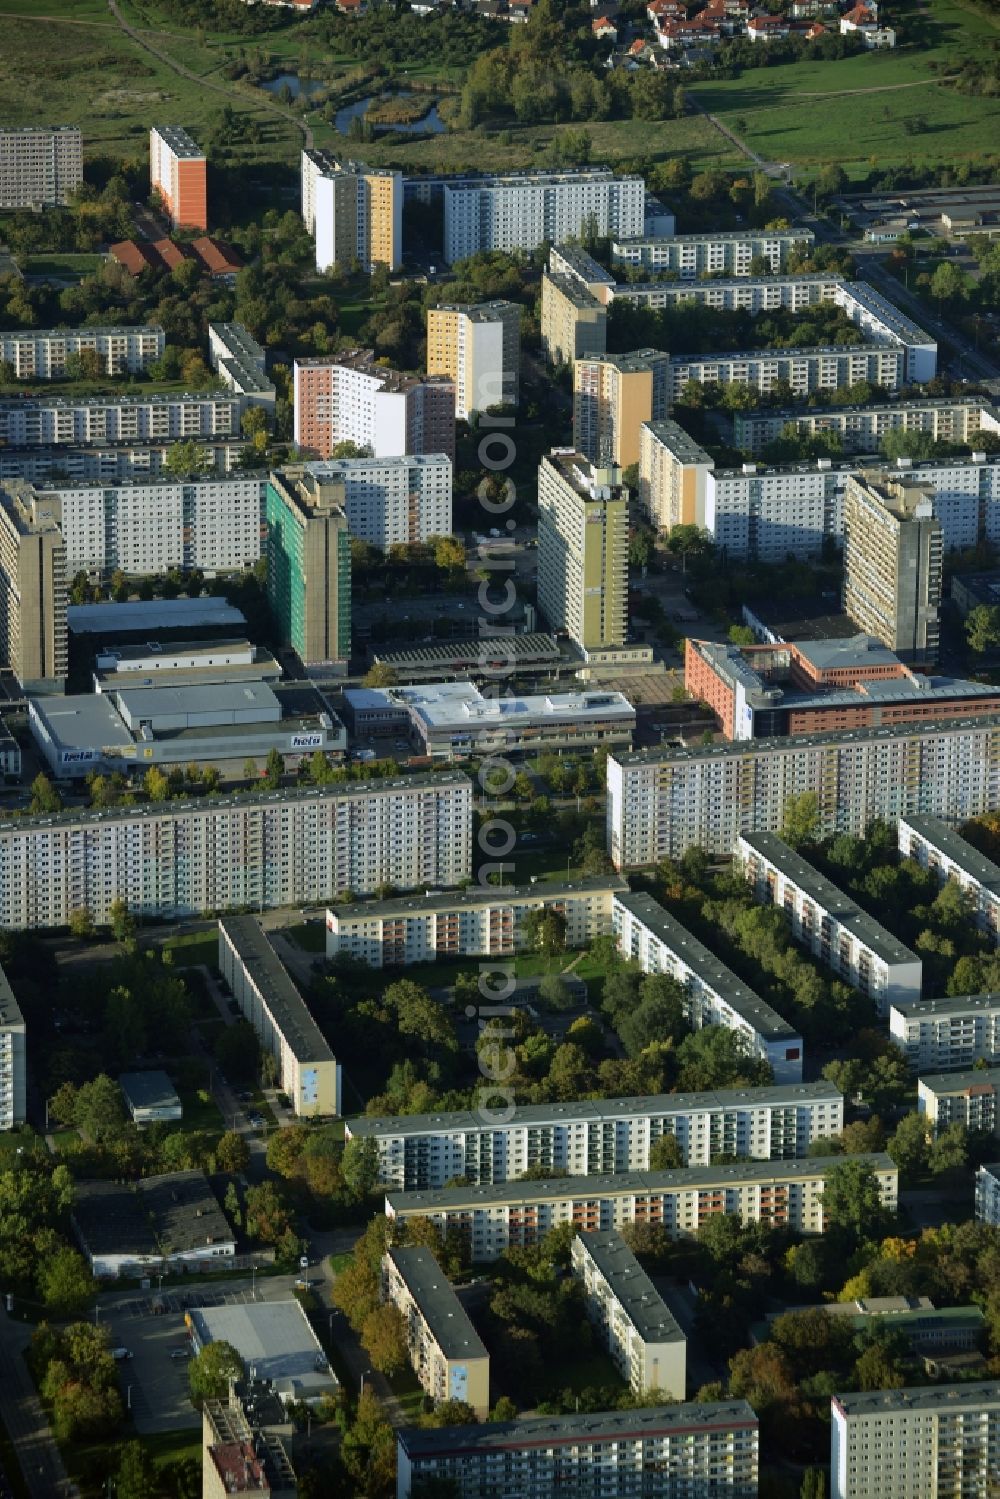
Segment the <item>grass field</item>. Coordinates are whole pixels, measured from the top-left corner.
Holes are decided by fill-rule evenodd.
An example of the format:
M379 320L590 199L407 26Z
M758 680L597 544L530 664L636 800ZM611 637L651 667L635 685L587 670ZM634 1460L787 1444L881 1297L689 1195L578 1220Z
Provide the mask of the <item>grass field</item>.
M29 257L23 267L24 274L28 276L48 277L58 280L79 279L96 271L106 258L99 254L82 253L78 254L65 253L63 254L37 255Z
M178 968L199 966L204 965L213 970L218 967L218 939L216 935L198 932L169 938L161 945L172 952L174 966Z
M934 81L962 58L1000 41L1000 23L973 9L960 8L953 0L933 0L924 12L906 7L895 20L901 43L896 49L836 61L795 63L746 72L739 79L691 85L691 93L767 159L811 165L834 161L858 175L875 163L881 166L910 159L959 164L995 149L1000 141L1000 100L962 95ZM919 117L927 128L914 134L906 123Z

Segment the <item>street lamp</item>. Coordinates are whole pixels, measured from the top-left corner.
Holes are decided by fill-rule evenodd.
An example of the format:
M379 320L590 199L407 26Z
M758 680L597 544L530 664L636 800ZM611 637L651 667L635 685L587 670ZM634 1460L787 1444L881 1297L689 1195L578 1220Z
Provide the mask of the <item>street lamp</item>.
M255 1264L251 1266L252 1274L252 1300L256 1300L255 1280L256 1276L256 1268Z
M131 1384L127 1386L127 1410L131 1411L131 1396L132 1388Z

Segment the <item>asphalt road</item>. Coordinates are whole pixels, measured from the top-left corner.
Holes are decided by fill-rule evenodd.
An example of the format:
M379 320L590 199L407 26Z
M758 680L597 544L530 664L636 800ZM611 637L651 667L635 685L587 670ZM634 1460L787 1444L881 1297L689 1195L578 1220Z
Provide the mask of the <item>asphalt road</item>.
M11 1320L4 1311L0 1311L0 1417L14 1447L30 1499L68 1499L79 1492L69 1479L23 1356L31 1338L32 1326Z

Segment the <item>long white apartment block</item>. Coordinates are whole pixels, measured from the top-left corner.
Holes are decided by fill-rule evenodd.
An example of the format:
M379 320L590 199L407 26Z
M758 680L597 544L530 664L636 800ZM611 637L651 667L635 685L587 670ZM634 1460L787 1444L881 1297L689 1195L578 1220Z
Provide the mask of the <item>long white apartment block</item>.
M65 377L67 357L87 351L95 353L101 360L102 372L109 375L137 374L146 371L150 364L162 356L165 346L165 331L157 325L101 326L45 330L27 329L0 332L0 361L11 364L17 379L61 379Z
M1000 1067L959 1072L942 1072L923 1075L918 1078L918 1112L925 1117L932 1132L937 1133L952 1123L961 1123L971 1133L987 1133L1000 1134L1000 1111L997 1106L1000 1089Z
M256 918L248 915L228 915L219 920L219 969L246 1020L252 1025L264 1051L275 1057L278 1085L288 1097L296 1117L305 1118L341 1114L342 1068Z
M952 719L922 724L828 732L783 739L762 739L680 749L660 748L610 754L607 764L607 827L609 852L616 869L642 868L698 847L717 855L731 855L740 833L779 830L789 796L813 791L818 797L819 837L843 831L858 836L875 818L894 823L913 811L965 819L1000 809L1000 715L972 719Z
M0 822L0 927L25 930L66 925L73 910L87 908L97 923L107 922L112 902L122 898L137 917L179 918L209 912L326 902L345 889L371 894L380 886L454 885L471 876L472 834L472 783L460 772L441 773L333 787L250 792L240 795L97 810L72 809L47 816L14 817Z
M783 230L748 230L680 235L667 237L615 236L611 246L611 258L614 265L639 267L653 271L672 271L682 278L696 278L707 273L749 276L754 259L766 259L775 277L785 271L793 249L808 251L816 237L809 229Z
M530 1168L562 1169L574 1176L648 1170L651 1147L663 1136L676 1138L688 1167L708 1166L715 1155L728 1154L757 1160L792 1159L805 1156L814 1141L839 1134L843 1127L843 1097L830 1082L629 1098L518 1106L503 1120L483 1112L467 1111L386 1118L360 1116L345 1123L345 1138L374 1139L379 1149L379 1183L400 1191L436 1189L458 1176L480 1185L515 1181Z
M337 502L345 512L351 535L385 551L392 545L425 542L435 536L448 536L452 531L453 469L451 459L444 453L395 457L332 459L306 464L307 470L317 476L325 487L332 486L343 491Z
M247 407L259 407L273 420L276 400L276 388L266 373L266 356L264 350L241 323L209 323L209 361L223 383L243 399Z
M27 399L0 399L0 440L10 448L70 445L169 441L240 436L242 399L234 393L190 393L71 398L37 396Z
M614 932L622 954L638 962L645 973L666 973L686 989L688 1017L694 1030L709 1025L722 1025L741 1035L749 1052L770 1064L777 1085L801 1084L804 1047L801 1036L653 898L643 893L616 894L613 905Z
M0 126L0 209L34 209L69 202L72 194L81 185L83 176L82 133L78 126L51 126Z
M130 575L151 575L177 568L185 571L196 567L209 574L252 567L261 556L266 477L250 472L175 480L169 478L48 485L41 483L33 487L58 524L64 538L69 575L81 570L104 573L120 569Z
M434 1400L461 1400L472 1407L478 1420L487 1420L489 1408L489 1356L468 1315L445 1276L434 1254L427 1247L390 1247L383 1258L381 1270L381 1298L395 1306L404 1318L410 1363L425 1393Z
M978 1221L1000 1228L1000 1162L982 1164L977 1170L975 1189L975 1216Z
M84 446L0 448L0 480L15 478L46 487L95 482L113 484L135 479L144 480L171 477L166 462L176 442L168 438L143 442L121 442L99 447ZM199 439L198 446L210 474L227 474L241 468L243 457L249 446L248 440L239 435L226 438Z
M865 406L826 406L807 408L761 409L734 413L734 445L752 455L790 429L799 435L810 436L820 432L829 432L841 438L845 452L871 453L877 450L881 438L889 431L925 432L935 440L969 443L980 430L1000 434L1000 418L991 403L982 397L912 398L888 404Z
M5 973L0 968L0 1131L9 1130L25 1122L27 1105L26 1043L26 1029L24 1019Z
M934 874L941 884L954 879L969 900L976 924L996 941L1000 941L1000 868L940 818L912 815L900 819L898 827L898 845L901 856L916 860L920 865Z
M683 1401L686 1391L686 1339L684 1333L619 1233L614 1231L581 1233L573 1239L571 1249L571 1270L583 1288L588 1317L619 1371L635 1395L654 1390L668 1398Z
M503 175L444 178L444 260L449 264L481 251L534 251L546 242L557 244L592 232L599 236L628 237L642 232L645 220L645 185L641 177L617 173L604 165L564 171L516 172Z
M905 1052L911 1067L916 1071L971 1068L978 1062L1000 1066L1000 994L984 994L921 999L914 1003L893 1005L889 1013L889 1037Z
M741 835L735 844L734 862L751 884L756 900L780 907L788 917L794 937L836 975L875 1000L879 1015L887 1015L890 1005L908 1004L921 998L922 960L863 910L854 899L837 888L776 834L764 831Z
M527 946L523 923L530 913L556 911L566 920L566 945L570 948L584 948L597 936L609 935L612 929L612 901L616 892L628 890L624 881L614 876L594 876L571 881L548 881L526 886L472 886L463 890L333 906L326 913L326 956L344 953L375 968L413 965L464 956L496 957L513 955Z
M405 1427L397 1432L397 1499L415 1499L427 1484L439 1480L460 1499L528 1495L536 1499L646 1499L756 1499L758 1491L758 1420L746 1400L722 1403L665 1405L645 1409L540 1417L434 1429Z
M725 352L708 355L675 355L670 360L670 401L678 402L688 381L698 384L741 383L761 393L768 393L777 382L788 382L796 396L806 396L818 391L832 391L866 381L891 392L900 389L907 382L908 352L904 346L869 342L855 345L837 345Z
M1000 1382L954 1384L835 1395L831 1402L831 1499L956 1499L991 1494L1000 1468Z
M638 1221L661 1225L672 1239L693 1237L708 1218L719 1214L738 1215L745 1221L779 1224L799 1233L824 1232L823 1194L828 1174L843 1163L843 1157L814 1157L803 1160L747 1163L659 1172L598 1175L386 1194L386 1216L401 1224L414 1217L428 1218L442 1234L455 1230L466 1238L472 1262L493 1261L513 1246L527 1247L538 1242L551 1229L567 1222L586 1232L606 1232ZM884 1208L894 1212L898 1195L898 1168L886 1153L874 1153L853 1158L871 1167L877 1181Z

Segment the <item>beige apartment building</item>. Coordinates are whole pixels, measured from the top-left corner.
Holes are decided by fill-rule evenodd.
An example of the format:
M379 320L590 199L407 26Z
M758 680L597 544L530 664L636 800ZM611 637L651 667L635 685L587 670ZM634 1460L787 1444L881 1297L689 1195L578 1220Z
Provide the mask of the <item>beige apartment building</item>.
M571 1245L571 1271L583 1288L587 1315L621 1375L635 1395L658 1392L666 1399L683 1400L686 1392L686 1337L633 1253L616 1229L603 1232L580 1232Z
M37 691L62 692L68 667L66 551L62 533L52 511L26 486L10 480L0 490L0 650L23 688Z
M895 479L884 473L866 471L847 478L844 506L844 609L864 632L877 638L907 663L933 664L938 657L943 548L941 523L934 515L934 487Z
M541 341L546 360L551 364L571 365L578 358L605 353L607 340L607 309L581 281L568 275L546 271L542 276L541 299Z
M647 348L625 354L604 354L578 358L573 366L573 436L575 449L593 463L614 465L623 468L639 462L642 423L664 419L668 408L669 355Z
M396 1306L405 1320L411 1365L425 1393L435 1400L461 1400L472 1406L478 1420L486 1420L489 1410L489 1355L432 1251L424 1247L389 1248L382 1261L382 1298Z
M714 468L714 460L674 420L643 421L640 429L638 498L641 511L654 527L668 533L677 524L704 526L706 518L706 490L708 479Z
M628 565L628 492L622 485L620 468L596 466L576 450L555 449L540 462L538 481L538 603L552 630L564 629L572 641L582 649L624 645L627 637Z
M472 411L482 412L498 406L517 406L519 386L521 306L516 303L498 300L487 303L470 305L444 305L429 309L427 316L427 374L433 376L446 376L455 384L455 416L466 421Z
M395 272L402 263L402 227L403 181L401 172L373 167L348 159L338 159L325 152L311 149L301 152L301 212L306 229L314 237L317 269L326 270L335 264L349 268L357 261L368 271L380 264Z

